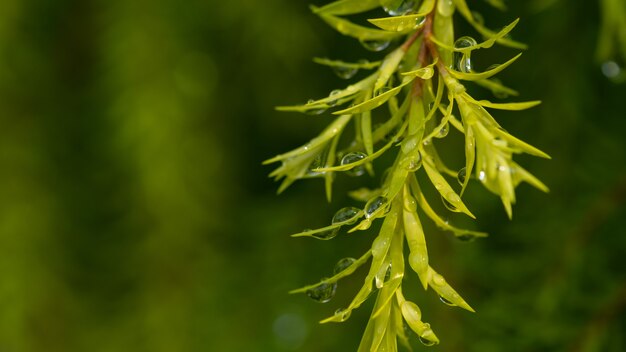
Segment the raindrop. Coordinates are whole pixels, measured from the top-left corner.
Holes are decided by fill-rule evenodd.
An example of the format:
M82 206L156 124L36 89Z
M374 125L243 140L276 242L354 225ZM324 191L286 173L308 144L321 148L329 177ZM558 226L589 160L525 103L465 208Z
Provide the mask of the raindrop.
M324 164L323 158L321 154L318 154L309 165L309 166L307 170L306 177L314 177L321 176L325 174L324 172L314 171L317 169L324 167L323 162Z
M408 157L406 162L405 165L405 169L410 172L414 172L418 170L421 166L422 164L422 160L421 153L418 151L415 155Z
M349 79L355 76L358 71L358 69L354 67L344 66L334 66L333 69L334 72L339 78L344 79Z
M424 140L423 143L424 146L427 146L431 144L431 140L432 139L428 138Z
M419 339L422 344L426 346L433 346L435 343L435 341L432 341L425 338L421 336L419 336Z
M387 92L393 88L386 86L384 87L382 87L375 92L374 96L379 96Z
M332 91L331 91L328 97L331 98L335 97L337 95L342 93L342 90L337 89ZM337 99L333 99L328 102L329 107L330 105L331 107L336 105L338 101Z
M368 50L376 52L382 51L384 50L390 45L391 41L389 40L361 40L361 42L362 46Z
M455 49L461 49L471 47L477 45L477 43L475 39L469 36L464 36L457 39L454 44Z
M465 167L462 167L457 173L457 181L458 181L460 185L464 185L464 184L466 180L466 173L467 171Z
M378 196L378 197L373 198L368 201L365 206L365 218L369 218L376 212L381 208L388 207L388 200L386 197L382 196Z
M334 274L339 274L337 273L341 272L346 269L354 263L356 262L356 259L349 257L345 257L347 258L340 259L336 264L334 268Z
M455 8L454 1L452 0L439 0L437 6L438 13L446 17L452 16L454 12Z
M393 0L391 1L387 1L383 8L389 15L394 16L399 16L404 15L413 10L415 5L415 1L411 0Z
M367 154L360 152L352 152L343 156L341 160L341 165L348 165L359 161L365 158ZM363 175L365 172L365 168L361 165L356 166L351 169L346 171L347 175L357 177Z
M432 277L433 283L438 286L442 286L446 284L444 277L439 274L434 273Z
M336 212L332 219L332 224L344 223L349 224L353 223L357 220L357 216L360 211L360 209L353 207L344 207Z
M339 316L340 317L340 321L343 322L347 320L350 316L351 314L351 310L345 310L340 308L335 311L335 316Z
M311 235L313 237L322 240L328 240L332 239L337 236L339 232L337 228L333 229L332 229L316 233Z
M315 108L307 110L306 113L310 115L319 115L324 113L327 109L326 107L320 106L319 108ZM308 99L307 105L311 105L311 104L315 103L315 101L314 99L310 99L309 101Z
M337 285L336 281L332 283L322 283L306 291L307 296L317 302L322 303L327 303L335 296ZM322 281L327 279L325 277Z
M472 71L472 64L470 56L472 51L468 51L466 52L455 52L454 57L455 69L460 72L469 73ZM476 39L468 36L463 36L455 41L454 45L455 49L461 49L471 47L477 45Z
M457 236L457 239L464 242L470 242L475 240L476 236L469 234L465 234Z
M453 212L457 212L459 211L457 207L452 203L455 202L461 201L455 193L451 193L446 196L452 200L453 201L450 201L443 196L443 194L441 198L444 205L447 209Z
M436 136L436 138L443 138L447 136L449 132L449 125L446 121L446 125L445 123L438 132Z
M478 175L479 180L484 182L486 179L486 174L484 170L480 170L479 173L479 177Z
M415 198L409 195L405 200L404 207L407 211L414 212L415 212L417 208L417 204Z
M614 61L606 61L608 62L604 62L601 66L602 73L608 78L615 78L619 76L622 70L622 68Z
M410 138L405 140L402 144L401 148L403 153L405 154L409 154L418 144L418 140L417 136L413 136Z
M439 297L439 298L441 302L449 306L455 306L457 305L453 303L442 296Z

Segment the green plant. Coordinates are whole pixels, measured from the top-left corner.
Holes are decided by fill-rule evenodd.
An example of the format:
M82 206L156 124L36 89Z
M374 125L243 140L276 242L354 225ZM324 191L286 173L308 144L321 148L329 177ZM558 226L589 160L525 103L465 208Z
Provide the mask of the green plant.
M299 178L324 177L327 197L330 201L333 180L337 172L357 176L374 172L373 161L385 153L396 153L395 160L383 177L380 187L372 190L363 188L349 193L353 199L366 203L364 207L348 207L338 210L329 226L292 235L328 240L337 236L341 228L351 226L348 232L368 230L374 220L382 219L382 226L370 249L358 259L346 258L337 263L333 276L315 284L292 291L305 293L315 301L326 302L333 297L339 280L351 274L371 259L370 268L363 286L350 304L322 322L343 322L376 290L377 294L375 305L358 351L397 350L397 340L410 349L404 321L426 346L440 342L428 323L423 322L419 306L404 297L402 286L406 261L417 274L424 289L432 288L445 304L475 311L431 265L420 218L427 217L439 227L454 234L460 241L486 237L485 233L454 227L435 211L424 194L415 173L423 171L439 194L446 209L475 218L461 198L471 178L475 177L490 191L499 196L510 218L515 200L515 187L524 180L544 192L548 187L512 160L513 154L522 153L548 158L546 154L511 135L502 128L486 109L521 110L538 105L538 101L515 103L495 103L470 97L462 81L473 82L492 91L496 97L518 95L515 91L490 78L514 62L522 54L480 73L474 69L471 57L473 51L491 47L496 43L523 50L525 46L507 36L519 21L514 21L497 33L484 26L480 15L470 10L464 0L425 0L421 2L401 0L341 0L319 8L313 7L313 11L338 32L360 40L366 48L375 51L385 50L393 41L404 38L403 42L380 61L351 63L326 59L315 59L318 63L332 67L342 78L351 78L357 70L376 70L371 75L343 89L332 91L329 96L303 105L277 108L282 111L293 111L319 115L332 108L336 117L323 132L302 147L265 161L282 163L271 175L282 180L279 193ZM465 136L465 166L459 171L450 170L440 157L435 144L447 137L451 126ZM481 44L466 35L455 40L453 18L457 10L485 39ZM341 17L375 10L381 7L392 16L368 20L375 28L360 25ZM340 150L340 139L351 121L355 127L354 137ZM446 176L459 180L458 191L449 183ZM372 120L382 116L385 122L375 127ZM408 258L403 254L405 240L409 250ZM493 5L502 6L501 1L490 1ZM379 109L386 104L388 110Z

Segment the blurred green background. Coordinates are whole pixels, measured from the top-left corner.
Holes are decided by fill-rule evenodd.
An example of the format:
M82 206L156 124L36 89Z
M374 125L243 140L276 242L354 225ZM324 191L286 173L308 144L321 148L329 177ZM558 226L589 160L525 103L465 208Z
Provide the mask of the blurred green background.
M377 182L377 178L350 179L339 176L332 205L325 203L321 181L298 182L278 198L262 160L306 142L329 121L329 114L318 117L274 112L275 105L300 103L347 84L310 60L314 56L351 60L382 57L333 32L307 10L311 1L115 0L1 0L0 5L0 352L50 351L355 351L368 317L370 303L341 325L319 325L315 323L348 303L364 276L341 281L336 299L322 306L303 295L287 296L287 291L327 276L338 258L363 254L375 233L338 237L330 242L288 238L287 234L326 224L336 209L353 204L344 194L347 190ZM442 305L431 292L411 292L443 342L432 351L626 351L625 205L626 193L626 86L614 84L604 76L594 58L600 14L594 1L562 0L538 12L529 1L510 1L508 13L500 13L480 1L473 5L494 29L522 16L514 35L531 47L500 79L522 93L520 100L542 99L545 103L531 111L493 114L507 130L554 156L552 162L523 156L517 159L552 189L547 195L522 184L512 222L508 221L498 199L474 183L466 200L479 220L475 227L490 233L489 239L462 244L427 223L432 261L478 311L474 315ZM460 136L452 134L439 148L452 166L462 167ZM478 69L514 56L515 50L495 48L474 58ZM474 34L460 18L457 33ZM475 89L476 96L489 97L484 90ZM413 276L404 285L418 285Z

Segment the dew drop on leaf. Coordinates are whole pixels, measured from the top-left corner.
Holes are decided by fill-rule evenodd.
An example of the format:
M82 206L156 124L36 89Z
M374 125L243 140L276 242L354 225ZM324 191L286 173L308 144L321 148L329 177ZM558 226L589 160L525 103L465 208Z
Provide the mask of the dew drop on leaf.
M443 138L447 136L449 132L449 125L447 122L445 125L440 128L442 129L440 129L435 137L438 138Z
M358 69L354 67L338 66L334 66L333 69L334 72L339 78L344 79L349 79L355 76L358 71Z
M388 206L388 201L386 197L382 196L378 196L378 197L373 198L368 201L365 206L365 218L369 218L376 212L380 209Z
M341 322L345 321L349 318L351 314L351 310L345 310L340 308L335 311L335 316L339 316Z
M465 167L462 167L457 173L457 180L461 186L462 185L465 183L466 177L467 176L466 173L467 171Z
M415 5L415 1L411 0L389 0L383 2L383 9L391 16L397 16L404 15L413 10Z
M356 162L365 158L367 154L360 152L351 152L342 157L341 161L341 165L348 165ZM345 172L350 176L360 176L365 173L365 169L361 164Z
M356 259L349 257L345 257L347 258L340 259L336 264L334 268L334 274L338 274L338 273L343 271L356 262Z
M427 339L423 337L419 336L419 339L422 344L426 346L432 346L436 343L435 342Z
M337 236L338 232L339 232L337 228L333 229L331 229L321 232L313 234L311 236L318 239L323 240L328 240L332 239Z
M475 240L476 236L469 234L465 234L457 236L456 237L457 239L464 242L470 242Z
M454 52L454 61L455 69L460 72L469 73L472 71L472 64L470 56L470 52ZM467 48L478 44L475 39L468 36L463 36L455 41L454 45L455 49L460 49Z
M322 283L306 291L307 296L317 302L322 303L327 303L335 296L337 285L336 281L332 283Z
M332 224L344 223L354 223L358 214L360 210L360 209L353 207L344 207L336 212L332 219Z
M455 306L457 305L453 303L442 296L439 297L439 298L441 302L449 306Z
M306 113L310 115L320 115L324 113L327 109L324 107L320 107L318 108L317 108L306 110ZM307 105L314 103L315 101L314 99L310 99L309 101L308 99Z
M384 50L390 45L391 41L387 40L362 40L361 42L362 46L368 50L376 52L382 51Z

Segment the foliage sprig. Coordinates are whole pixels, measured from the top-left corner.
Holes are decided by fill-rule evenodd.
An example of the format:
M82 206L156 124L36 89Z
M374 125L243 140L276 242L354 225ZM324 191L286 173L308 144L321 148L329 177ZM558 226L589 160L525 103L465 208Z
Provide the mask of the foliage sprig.
M424 322L418 305L404 297L402 287L406 263L417 275L424 289L433 288L443 303L470 311L475 311L432 266L421 221L424 216L462 240L486 237L485 233L454 227L434 210L415 173L424 172L448 210L476 218L461 198L472 177L500 198L510 218L517 185L524 181L543 191L549 191L545 185L513 160L513 154L525 153L549 159L547 154L511 135L501 127L488 110L522 110L538 105L539 101L502 103L474 99L466 90L464 82L473 82L492 91L497 98L518 93L491 78L517 60L521 54L502 64L482 72L474 70L471 55L473 51L489 48L496 44L524 50L526 46L508 37L518 20L498 31L490 30L478 14L471 11L464 0L426 0L422 1L390 0L340 0L312 10L337 31L360 41L368 50L385 51L395 40L405 39L378 62L361 61L356 63L316 58L317 63L331 67L343 78L352 78L357 70L376 70L370 75L342 89L333 90L328 96L302 105L278 107L279 111L289 111L320 115L331 109L335 119L317 136L301 147L270 159L265 163L282 163L270 175L281 180L280 193L298 179L320 177L325 180L326 194L330 202L335 174L346 173L355 176L374 172L373 161L386 153L395 153L395 160L378 189L360 189L349 193L355 200L365 202L364 207L340 208L329 226L292 235L327 240L334 238L345 227L350 232L367 230L375 220L382 219L382 225L370 248L359 259L345 258L338 263L334 275L315 284L295 290L321 302L328 302L335 293L337 282L371 260L369 270L362 287L350 304L322 322L342 322L373 293L377 293L374 308L358 351L396 351L398 340L410 349L409 338L403 326L405 322L425 345L437 344L440 340L428 323ZM465 136L465 166L459 171L449 170L438 153L434 141L446 139L452 127ZM454 12L460 13L485 39L480 43L466 36L455 39L453 21ZM391 17L369 19L372 27L352 23L346 16L375 10L381 6ZM355 127L354 138L339 150L341 139L350 123ZM373 114L384 110L387 106L386 119L379 125L373 125ZM459 185L450 184L448 178L457 178ZM493 0L492 5L503 8L502 2ZM404 245L410 250L407 259L404 254Z

